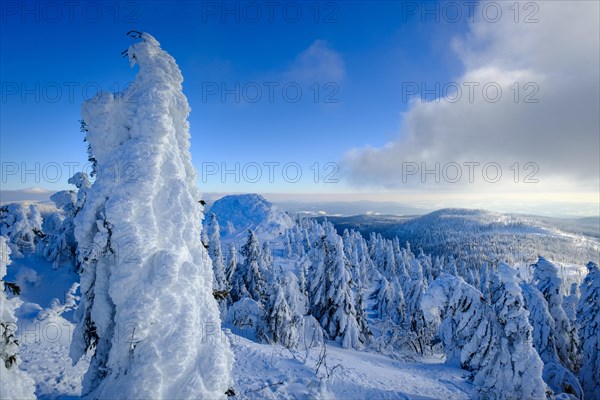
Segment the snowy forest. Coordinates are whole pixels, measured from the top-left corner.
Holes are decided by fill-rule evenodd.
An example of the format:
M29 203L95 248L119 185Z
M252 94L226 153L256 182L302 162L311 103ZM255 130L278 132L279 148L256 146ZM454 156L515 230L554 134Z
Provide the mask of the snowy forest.
M89 175L79 172L69 179L74 189L56 192L51 198L54 206L18 203L0 205L0 276L4 290L0 292L0 399L66 398L127 399L297 398L600 399L600 275L597 236L571 233L561 236L560 249L553 245L559 234L545 235L510 225L511 236L497 236L454 224L452 229L428 220L400 231L366 232L353 226L341 227L330 220L285 212L258 195L229 195L205 207L189 149L190 129L187 120L190 109L182 88L183 77L175 61L152 36L143 33L126 52L131 65L140 67L130 93L102 93L82 105L81 126L95 170ZM540 244L533 260L519 248L520 240ZM131 168L117 180L111 172L114 165Z

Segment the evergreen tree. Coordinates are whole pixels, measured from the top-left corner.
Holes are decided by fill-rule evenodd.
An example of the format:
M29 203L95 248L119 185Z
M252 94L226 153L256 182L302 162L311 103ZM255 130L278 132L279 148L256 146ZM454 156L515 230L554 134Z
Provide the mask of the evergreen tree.
M422 297L427 288L427 285L423 278L421 265L417 259L415 259L410 250L407 250L405 258L408 262L410 273L410 279L407 285L407 291L405 292L406 312L406 317L405 322L411 334L413 346L416 352L423 354L426 348L430 343L430 330L425 320L421 306Z
M18 342L16 338L17 319L15 316L15 311L22 303L17 297L8 298L5 289L6 282L4 280L7 270L7 265L10 264L10 255L11 251L7 245L5 236L0 236L0 383L0 398L5 399L35 399L35 385L33 380L23 371L18 368Z
M486 356L490 355L493 350L492 343L495 339L490 330L490 310L479 291L466 283L462 278L443 273L433 283L424 295L421 304L424 316L430 325L436 327L436 334L443 344L447 364L461 367L471 371L477 371Z
M586 399L592 399L600 393L600 270L597 264L590 262L587 265L588 273L580 287L581 296L577 311L577 323L581 341L581 353L583 357L580 372L580 378Z
M218 221L215 214L211 213L209 216L207 225L208 249L208 253L211 258L214 276L213 281L213 290L220 291L226 290L226 282L224 262L220 239L220 229Z
M568 393L573 395L580 400L582 397L582 390L577 378L561 363L556 347L556 339L554 336L555 326L555 322L548 309L548 304L540 291L534 285L522 282L521 286L526 307L529 312L529 320L532 327L532 332L533 344L540 357L544 364L543 375L543 379L556 394L563 393Z
M533 266L534 271L533 276L533 281L544 297L548 304L549 311L555 321L555 325L552 333L555 339L555 343L558 354L562 364L570 370L574 370L577 350L577 338L575 329L572 326L562 306L562 280L558 275L558 269L552 263L540 256L537 262Z
M123 94L101 93L82 106L82 116L86 123L86 138L99 171L93 184L88 188L85 202L75 218L75 237L79 247L81 301L76 312L77 323L71 344L71 358L76 361L87 353L92 353L88 370L83 379L82 395L97 398L221 398L230 385L233 356L228 343L218 332L206 331L221 325L218 307L212 292L213 271L201 239L203 214L189 147L188 103L182 91L183 77L175 61L151 35L142 34L139 41L128 48L129 62L140 67L134 83ZM128 173L116 177L108 172L116 167L126 169Z
M480 397L484 399L545 399L545 385L542 379L543 364L532 344L531 331L520 288L517 283L516 272L510 267L503 264L499 268L500 273L491 279L492 285L490 289L495 299L495 303L489 304L484 301L481 293L463 280L449 275L442 275L432 283L424 297L421 306L428 323L438 327L437 333L444 344L448 364L460 364L463 368L474 372L474 384Z
M229 245L228 258L227 266L225 274L227 284L230 291L234 284L234 280L236 275L237 265L237 250L234 243Z
M374 294L376 295L376 309L381 320L388 320L398 325L402 325L404 323L406 308L402 288L397 278L394 278L391 283L382 276L379 285Z
M330 223L325 223L325 234L321 239L322 246L315 258L313 280L310 287L312 314L320 321L321 325L332 340L340 340L343 347L361 348L367 341L369 332L364 330L367 325L365 321L358 321L361 315L356 311L355 298L350 286L351 277L348 268L348 262L344 254L342 240Z
M36 250L39 240L43 238L42 223L42 218L36 204L14 203L0 206L0 235L7 238L7 245L10 249L13 258L19 258L23 257L24 253L32 253Z
M267 308L267 314L271 337L271 341L274 343L279 343L286 347L296 347L298 339L297 336L297 331L293 328L292 323L293 317L292 312L285 298L284 292L281 285L277 284L275 285L275 292L271 295L271 299Z
M572 283L570 289L569 294L563 298L563 308L565 312L573 327L575 327L576 322L576 318L577 306L579 302L580 297L579 296L579 288L577 283Z
M532 328L528 320L528 313L524 306L524 302L521 289L519 285L515 268L501 263L498 268L498 275L491 280L490 288L492 303L492 334L499 341L496 345L497 351L487 362L482 364L475 378L474 384L479 387L481 392L491 398L513 398L544 399L546 388L542 378L543 364L533 345L532 338Z
M241 249L242 263L238 266L236 276L237 274L238 287L237 289L239 298L247 296L260 303L264 303L265 299L265 281L260 266L263 260L263 256L257 239L253 231L249 229L247 241Z

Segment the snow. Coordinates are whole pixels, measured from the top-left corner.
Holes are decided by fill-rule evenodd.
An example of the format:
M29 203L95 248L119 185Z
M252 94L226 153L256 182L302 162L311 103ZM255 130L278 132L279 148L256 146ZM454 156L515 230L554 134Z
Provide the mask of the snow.
M295 353L295 357L284 347L259 344L227 331L235 353L236 361L233 372L235 384L236 399L309 399L313 398L346 399L470 399L472 387L467 381L465 371L440 364L440 360L426 359L420 362L396 361L382 355L341 348L338 344L327 342L326 349L327 367L330 377L322 366L318 373L315 373L322 348L313 348L304 362L302 352Z
M210 209L210 212L216 214L220 227L223 240L246 237L248 229L252 229L261 241L268 241L276 238L287 229L292 227L294 223L290 216L258 194L245 194L241 195L231 195L225 196L214 202Z

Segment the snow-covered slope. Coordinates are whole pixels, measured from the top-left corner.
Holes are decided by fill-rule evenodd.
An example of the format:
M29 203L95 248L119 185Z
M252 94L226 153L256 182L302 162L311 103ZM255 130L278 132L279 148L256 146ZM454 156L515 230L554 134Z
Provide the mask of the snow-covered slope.
M443 399L447 400L470 399L473 387L467 380L468 372L444 365L440 359L424 358L418 361L398 361L382 355L341 348L338 344L327 342L325 350L324 364L318 369L318 364L323 354L323 347L315 348L308 352L291 352L282 346L259 344L228 332L228 336L235 354L236 361L233 372L235 384L236 398L243 399L400 399Z
M293 221L290 216L258 194L243 194L241 195L228 195L214 202L209 212L216 215L220 225L222 238L226 240L236 238L247 237L247 230L252 229L261 241L274 239L281 233L293 225Z

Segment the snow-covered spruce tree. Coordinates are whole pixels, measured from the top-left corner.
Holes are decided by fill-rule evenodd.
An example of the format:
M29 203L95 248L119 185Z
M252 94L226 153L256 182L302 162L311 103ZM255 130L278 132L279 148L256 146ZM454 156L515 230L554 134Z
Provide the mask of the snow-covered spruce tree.
M380 333L373 338L373 347L379 352L394 357L398 351L409 344L410 338L406 331L405 318L406 308L402 288L396 276L390 283L382 275L376 289L372 294L370 298L375 300L375 310L377 311L380 322L376 322L377 329Z
M533 266L533 282L543 295L547 302L550 314L555 321L555 325L552 334L555 339L555 343L557 352L562 364L569 369L573 371L576 363L577 349L577 334L575 329L571 324L562 306L562 280L559 276L556 266L544 258L540 256L538 260Z
M74 191L70 190L64 190L56 193L51 196L51 200L55 203L56 207L61 211L53 213L44 218L42 225L42 229L45 235L38 245L42 254L48 261L52 262L54 268L58 268L61 265L69 265L73 268L76 261L76 251L77 247L74 235L74 206L76 199L76 195Z
M447 263L446 262L444 272L454 276L458 276L458 272L455 258L452 256L450 256Z
M408 260L408 266L410 278L406 286L407 289L404 293L406 306L406 314L405 323L410 333L412 346L417 353L423 354L426 348L431 342L431 330L425 320L421 306L422 297L427 288L427 284L423 278L421 265L408 248L405 254L405 260Z
M490 294L493 319L491 325L492 337L498 338L497 351L482 362L473 382L482 395L490 398L507 399L545 399L546 386L542 378L543 364L533 345L532 338L532 328L528 320L528 313L524 306L524 302L521 289L518 283L516 270L502 262L498 267L498 273L493 273L490 282Z
M419 254L417 257L418 260L421 265L422 269L422 273L424 278L427 283L433 280L432 273L433 266L433 262L431 257L430 255L426 255L422 249L419 249Z
M600 392L600 270L597 264L590 262L587 265L588 273L584 280L580 286L581 297L577 311L577 323L581 344L581 351L583 359L579 373L580 378L586 399L594 399Z
M477 372L484 358L494 352L493 341L495 340L490 329L490 309L484 301L481 293L465 282L462 278L442 273L430 286L424 295L421 304L424 316L430 325L437 328L436 334L444 345L447 364L461 367L468 370Z
M310 250L309 254L311 262L306 275L307 281L307 289L309 301L309 314L313 315L318 320L326 313L327 301L326 295L328 288L327 276L325 272L324 263L325 258L324 243L320 246L316 246ZM325 240L324 236L322 238L322 244Z
M533 344L544 364L543 375L543 379L554 392L555 394L566 393L573 395L580 400L583 394L581 386L577 379L561 362L556 349L556 339L553 334L555 327L555 322L548 309L548 304L540 291L534 285L527 283L522 283L521 286L526 307L529 312L529 321L533 328L532 332Z
M234 302L244 297L249 297L262 304L266 301L265 282L263 274L261 270L261 265L263 258L262 252L255 234L249 229L247 241L242 248L240 253L242 257L242 261L237 266L234 278L231 295Z
M266 336L271 343L278 343L288 348L297 348L302 335L304 322L303 318L306 312L306 305L307 301L306 297L300 290L298 279L294 273L290 271L285 274L281 274L276 281L270 284L268 292L270 293L264 307L265 311L265 325L268 327Z
M288 304L293 315L297 315L302 316L307 314L307 308L308 300L305 293L302 288L300 281L294 273L289 270L283 277L281 283L284 293L285 299Z
M485 262L484 262L481 267L481 275L479 285L479 289L482 294L487 298L488 293L489 289L489 276L490 270L487 263Z
M228 256L227 265L225 272L225 275L227 286L230 291L233 286L237 268L237 250L234 243L230 243L227 255ZM231 292L229 297L231 300Z
M11 251L7 245L7 241L4 236L0 236L0 399L35 399L35 385L33 380L23 371L18 368L18 342L15 335L17 326L17 319L15 316L15 310L20 306L21 302L18 298L14 297L9 299L6 292L6 284L4 278L7 272L7 266L10 262L10 255Z
M292 312L286 300L282 286L278 284L273 285L274 293L271 294L267 308L267 319L270 332L271 342L275 343L279 343L286 347L295 347L298 341L297 332L292 326L293 316Z
M579 288L578 283L572 283L570 289L569 294L563 298L563 308L572 325L576 328L575 323L576 325L576 316L577 308L579 301Z
M393 240L394 246L394 251L396 263L396 275L400 282L402 286L404 292L408 291L409 287L410 278L407 267L405 258L406 254L400 247L399 240L398 242L397 238Z
M7 244L11 251L13 259L23 257L25 253L32 253L36 250L38 241L44 236L42 230L42 218L36 204L16 203L11 203L0 207L0 236L5 236L7 239Z
M213 290L218 291L222 291L226 290L226 283L224 262L220 239L220 228L215 213L210 213L207 226L208 246L208 253L211 259L212 263L214 276L213 281Z
M355 298L350 286L350 274L348 270L348 263L343 251L343 245L341 237L336 233L332 224L328 223L325 228L326 232L323 242L324 257L323 266L325 278L322 282L325 286L322 291L325 297L323 303L325 307L323 315L319 316L320 323L332 340L340 340L343 347L362 348L367 341L369 333L360 329L365 327L367 323L358 321L359 316L355 307Z
M386 277L390 279L395 275L396 271L396 263L394 255L393 246L391 241L385 240L383 247L383 253L380 261L381 263L379 267L380 272Z
M303 257L300 261L296 263L297 269L299 272L298 281L298 285L300 293L305 297L306 301L305 306L305 311L302 313L305 314L309 311L307 307L309 303L308 295L307 278L308 271L310 264L307 257Z
M158 41L148 34L141 34L141 41L129 47L128 54L131 66L139 65L139 71L133 84L121 94L103 93L84 103L82 111L90 153L97 162L96 179L87 192L85 203L75 219L75 236L78 241L81 265L81 302L77 312L78 320L71 347L71 358L77 361L88 349L94 352L83 382L83 395L98 398L221 398L231 383L232 353L220 330L219 310L212 293L212 266L200 239L203 214L199 202L200 194L196 185L196 174L191 161L188 116L190 109L182 90L182 76L174 59L160 48ZM111 173L117 167L121 174Z
M365 269L365 265L362 261L360 252L361 250L359 241L361 238L354 231L350 232L346 228L342 237L344 246L344 252L346 255L350 265L351 276L351 280L354 288L364 287L366 281L368 281L368 277Z
M397 278L391 283L384 277L382 277L376 290L376 309L381 320L388 320L399 325L403 324L404 320L405 309L404 296L400 285Z
M531 339L531 327L527 319L527 312L524 308L522 295L516 280L516 273L510 266L500 265L500 274L491 281L499 284L493 288L497 303L491 305L485 302L481 293L463 280L447 274L443 274L431 284L421 303L424 314L430 324L439 326L438 335L444 344L448 362L452 364L460 363L461 367L474 373L474 383L479 399L545 399L545 385L542 379L543 364L533 346Z
M61 265L71 265L77 272L79 269L79 263L77 259L77 245L74 235L74 219L85 201L86 191L91 186L86 173L79 172L70 178L68 182L75 185L78 189L78 191L67 190L58 192L51 196L51 199L55 204L58 209L62 210L62 214L58 213L54 213L44 219L42 226L45 236L41 242L42 248L42 253L45 258L52 262L55 268Z

